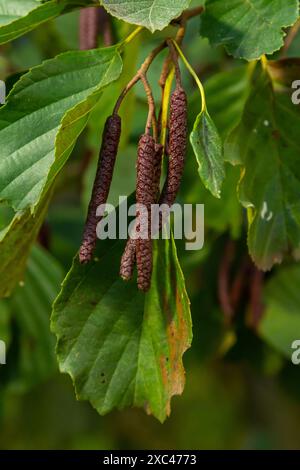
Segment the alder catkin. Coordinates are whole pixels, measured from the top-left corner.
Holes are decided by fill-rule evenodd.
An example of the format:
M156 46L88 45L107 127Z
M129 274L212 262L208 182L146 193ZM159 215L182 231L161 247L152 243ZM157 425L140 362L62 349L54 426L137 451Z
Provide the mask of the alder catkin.
M89 8L85 8L80 11L80 19L79 36L80 50L86 50L93 49L97 47L97 36L98 38L100 24L99 23L100 15L99 17L100 12L98 7L91 7Z
M139 237L136 241L136 258L138 275L137 280L138 288L143 291L146 291L150 288L152 272L152 250L151 227L151 205L153 202L153 195L155 183L155 142L152 136L145 134L140 137L138 148L137 171L137 177L136 194L137 204L142 206L138 207L139 227ZM145 213L142 209L146 209Z
M168 170L167 178L160 199L160 204L167 204L169 207L173 205L179 190L184 168L187 140L187 98L185 92L181 86L177 86L172 94L170 102L169 137L169 145L168 149L169 153Z
M80 249L79 258L81 263L86 263L90 261L95 247L97 238L96 229L98 224L102 217L96 215L97 208L101 205L106 203L110 188L121 132L121 120L119 116L115 114L107 118L104 129L102 139L102 143L100 151L97 170L92 192L91 200L89 205L87 218L84 230L83 239Z
M125 249L123 255L121 259L120 270L120 275L123 279L129 281L132 277L134 268L136 260L136 239L128 238ZM155 149L153 165L154 169L153 179L153 183L151 199L154 204L158 197L159 191L161 171L162 160L163 146L160 144L155 144Z
M168 170L167 178L161 195L159 199L159 204L165 204L170 207L174 204L179 190L184 168L185 157L187 141L187 99L186 94L181 86L177 86L172 94L170 102L170 115L169 146L168 151L169 155ZM151 263L145 269L146 262L144 262L143 269L138 267L138 280L139 288L143 290L148 290L151 281L152 267L152 243L142 243L146 240L134 240L129 238L126 245L124 253L122 257L120 273L123 279L128 280L132 277L135 261L141 265L141 259L146 260L151 258ZM153 171L152 194L149 187L150 179L139 183L140 189L144 188L150 200L154 203L156 203L161 173L161 165L163 148L160 144L156 144L153 155ZM157 229L158 231L164 223L161 217ZM138 247L139 245L139 256L137 255Z

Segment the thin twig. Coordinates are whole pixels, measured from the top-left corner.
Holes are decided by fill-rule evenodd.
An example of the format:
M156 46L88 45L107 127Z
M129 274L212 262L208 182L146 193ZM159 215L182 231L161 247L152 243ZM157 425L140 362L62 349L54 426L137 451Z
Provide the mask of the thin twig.
M179 65L178 61L178 57L177 52L171 40L167 40L167 42L170 52L171 58L175 68L175 73L177 85L182 86L181 74Z
M162 90L162 95L166 82L167 78L170 72L170 68L172 61L171 54L170 51L164 62L162 70L159 81L159 84ZM181 44L183 40L185 33L185 23L182 19L181 21L181 25L176 35L175 40L178 44Z
M204 12L204 8L203 6L199 6L199 7L192 8L184 11L183 12L179 17L173 20L172 20L171 24L182 24L183 21L186 21L185 22L192 18L201 14Z
M156 57L166 46L166 42L165 41L162 43L153 50L147 57L137 72L135 76L134 76L123 90L120 95L115 105L113 113L117 114L123 100L127 94L136 83L140 80L141 80L142 76L145 76L149 68L153 61Z
M157 132L157 125L155 111L155 104L152 91L149 83L144 73L141 73L140 77L144 87L148 102L149 109L145 132L146 134L150 134L151 126L152 124L153 130L153 136L156 142L158 137Z
M140 79L140 76L138 72L130 81L123 90L119 96L116 102L113 112L113 114L117 114L121 105L123 101L123 100L127 94Z
M115 105L113 113L117 114L124 98L134 85L141 79L142 75L145 76L151 64L156 57L166 46L166 42L164 41L150 53L136 74L122 91ZM197 7L184 11L178 19L175 20L170 24L181 25L177 32L175 40L177 44L181 44L185 34L186 23L189 19L201 14L205 9L202 7ZM159 81L162 91L162 101L163 103L165 85L168 77L172 69L170 69L171 61L171 52L166 59L164 64L162 73ZM127 44L143 29L139 27L120 44L123 46ZM156 132L158 135L158 131L156 127ZM161 109L159 114L161 117Z

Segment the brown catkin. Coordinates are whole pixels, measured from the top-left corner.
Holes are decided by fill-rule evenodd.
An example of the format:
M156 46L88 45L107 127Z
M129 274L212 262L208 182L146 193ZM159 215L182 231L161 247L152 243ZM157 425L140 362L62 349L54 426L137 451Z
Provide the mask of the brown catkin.
M79 257L81 263L86 263L90 261L96 244L97 236L96 231L97 225L102 217L96 216L97 207L106 203L110 188L121 132L121 118L117 115L113 115L107 118L104 129L102 139L102 143L100 151L97 170L90 203L84 231L82 244L80 248Z
M86 50L93 49L97 47L97 36L98 38L100 24L99 23L99 14L100 12L98 7L92 7L86 8L81 10L80 15L80 19L79 36L80 50Z
M152 250L151 227L151 205L153 202L153 195L155 183L155 142L152 136L143 133L140 139L138 147L137 174L136 196L137 204L141 204L146 210L148 214L144 214L141 210L138 210L139 214L139 231L140 237L136 241L136 258L138 275L137 280L138 288L145 292L150 288L152 272ZM144 231L147 224L147 232Z
M177 86L172 94L170 102L169 137L169 145L168 149L169 155L167 178L160 198L160 204L166 204L170 207L175 201L179 190L184 168L187 140L187 98L185 92L181 86Z
M120 272L120 276L125 280L129 280L132 278L134 267L136 260L136 239L129 238L126 245L123 255L121 259ZM154 167L154 176L152 192L151 198L153 204L156 202L159 192L160 181L162 160L163 146L160 144L155 144L155 149L153 165Z
M167 178L161 195L159 199L159 204L165 204L170 207L174 204L180 185L184 168L185 157L187 141L187 99L186 94L181 86L177 86L172 94L170 102L170 118L169 141L168 151L169 155L168 170ZM120 274L123 279L128 280L132 277L135 261L139 262L136 253L138 244L142 253L138 258L151 259L151 269L140 270L140 282L142 290L147 290L150 286L152 267L152 243L151 246L151 257L150 254L150 244L142 243L146 240L138 240L128 239L126 246L121 262ZM156 202L159 189L159 185L161 173L161 165L163 148L160 144L156 144L154 155L154 173L152 189L152 203ZM164 221L160 218L158 231ZM147 193L149 190L149 183L145 185ZM147 274L141 279L141 271ZM139 186L143 187L143 183Z

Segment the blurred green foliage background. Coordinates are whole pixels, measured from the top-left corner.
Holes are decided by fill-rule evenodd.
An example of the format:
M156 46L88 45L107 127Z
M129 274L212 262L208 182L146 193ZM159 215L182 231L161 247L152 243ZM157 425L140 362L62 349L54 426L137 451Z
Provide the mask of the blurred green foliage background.
M156 34L154 40L147 32L136 40L125 55L125 68L121 79L106 91L57 183L56 193L39 237L40 247L35 247L29 261L24 285L19 286L11 299L0 301L0 337L6 339L8 346L7 365L0 367L0 449L265 449L300 448L300 367L294 365L260 337L249 322L248 299L244 298L236 312L234 326L226 327L218 298L218 271L229 239L234 240L238 264L246 253L245 241L246 221L233 188L239 177L239 170L228 166L223 198L219 201L214 199L203 187L198 177L195 160L189 150L180 201L205 204L205 246L200 252L186 252L178 242L179 258L183 267L192 308L194 335L192 348L185 354L186 386L183 396L172 399L172 415L163 426L140 410L128 410L101 417L86 403L77 402L70 379L59 374L53 352L55 341L49 331L49 319L52 301L58 293L60 282L67 271L80 243L86 208L89 198L103 123L110 111L121 88L133 74L136 68L164 32ZM228 57L222 49L212 49L206 40L198 38L199 18L190 22L184 50L205 84L209 110L224 138L237 120L246 95L246 64ZM23 72L60 52L78 48L78 13L72 13L50 22L31 33L0 48L0 78L4 79ZM117 203L119 194L130 194L134 188L136 140L142 131L147 109L142 89L138 88L126 100L126 125L109 202ZM184 82L188 91L191 126L199 107L199 96L190 77L184 73ZM151 68L150 78L157 99L161 95L157 83L164 55ZM124 37L131 27L112 19L114 40ZM297 37L288 54L299 56L300 41ZM7 215L4 207L1 212L1 224L5 225Z

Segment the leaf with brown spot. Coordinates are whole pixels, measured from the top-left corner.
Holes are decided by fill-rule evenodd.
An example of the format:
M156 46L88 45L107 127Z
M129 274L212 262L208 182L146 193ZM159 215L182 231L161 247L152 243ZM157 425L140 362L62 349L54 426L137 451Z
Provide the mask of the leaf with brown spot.
M162 422L170 413L170 402L173 395L182 393L185 380L182 356L189 347L192 338L190 308L182 273L177 257L174 240L154 240L153 272L151 288L147 294L138 291L135 280L126 283L119 278L119 264L124 245L123 241L106 240L98 241L96 255L99 261L93 261L87 265L81 265L76 257L73 266L63 284L61 292L55 303L52 321L52 328L58 338L57 351L60 369L72 377L78 399L89 400L100 414L105 414L116 408L131 406L143 407L148 414L152 414Z

